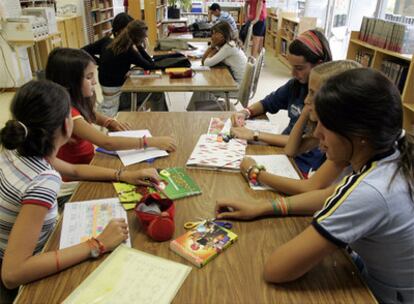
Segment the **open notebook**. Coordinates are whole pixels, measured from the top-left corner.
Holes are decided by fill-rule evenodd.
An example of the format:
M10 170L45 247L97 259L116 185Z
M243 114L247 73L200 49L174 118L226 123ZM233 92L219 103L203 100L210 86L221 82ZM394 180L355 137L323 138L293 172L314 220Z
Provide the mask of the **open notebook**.
M69 304L80 303L115 303L166 304L171 302L188 275L191 271L191 267L171 261L140 251L121 245L103 262L68 296L63 303Z

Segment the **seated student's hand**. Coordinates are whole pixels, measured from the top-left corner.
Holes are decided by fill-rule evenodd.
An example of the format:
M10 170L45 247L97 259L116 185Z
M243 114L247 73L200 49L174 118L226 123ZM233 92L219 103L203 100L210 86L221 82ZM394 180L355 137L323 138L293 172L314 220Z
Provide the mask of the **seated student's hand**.
M245 175L247 170L251 167L257 164L255 160L249 157L245 157L240 164L240 170L243 175Z
M230 131L230 134L234 136L236 138L248 140L253 140L254 136L254 132L251 130L244 127L232 127Z
M231 117L232 126L235 127L243 127L245 125L246 113L244 112L235 112L237 113L233 113Z
M169 152L174 152L176 149L176 143L175 141L172 137L168 136L162 136L160 137L151 137L147 138L148 146L153 147L159 148L159 149L168 151Z
M123 171L120 176L120 179L125 182L130 184L137 185L152 186L153 183L158 184L160 180L159 174L158 173L156 169L152 168L147 168L147 169Z
M236 219L249 220L261 215L261 209L257 208L256 204L255 204L237 199L220 199L216 201L216 206L215 210L217 219L222 219L226 218L231 219Z
M122 131L131 130L131 125L125 122L120 122L114 119L113 121L112 119L107 127L107 129L110 131Z
M114 250L121 242L125 241L128 237L128 226L124 218L117 218L111 220L107 225L103 231L97 238L98 240L102 242L105 247L107 253L108 252Z

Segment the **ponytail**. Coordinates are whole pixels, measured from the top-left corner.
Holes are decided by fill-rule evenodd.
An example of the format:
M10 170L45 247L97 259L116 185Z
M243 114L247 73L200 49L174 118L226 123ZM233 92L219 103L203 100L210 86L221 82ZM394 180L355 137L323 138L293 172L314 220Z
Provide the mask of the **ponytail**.
M414 137L409 134L405 134L405 130L403 130L401 135L397 142L398 144L398 148L400 152L400 158L398 162L398 168L396 174L400 169L405 178L410 191L411 196L413 199L414 189Z

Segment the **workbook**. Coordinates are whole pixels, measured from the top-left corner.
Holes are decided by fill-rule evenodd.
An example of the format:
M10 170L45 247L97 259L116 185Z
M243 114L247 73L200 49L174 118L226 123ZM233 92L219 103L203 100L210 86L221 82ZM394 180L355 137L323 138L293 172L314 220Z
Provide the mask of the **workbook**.
M301 178L297 172L289 159L286 155L280 154L275 155L246 155L246 157L252 158L256 161L258 165L263 165L266 169L267 172L280 176L299 180ZM272 190L272 188L268 186L264 185L254 185L249 182L250 187L254 190Z
M84 242L92 237L97 237L104 229L111 219L116 218L124 218L127 223L127 214L117 198L107 198L109 199L104 199L76 202L66 203L64 208L63 219L60 241L60 249L63 249ZM124 243L131 247L130 238Z
M260 132L263 132L275 134L279 134L279 128L275 125L273 125L270 121L262 119L257 119L253 120L245 120L245 128L252 130L256 130ZM220 134L226 135L230 134L230 130L232 126L230 119L225 119L214 117L210 120L209 128L207 133L210 135L215 135Z
M187 173L184 168L176 167L172 168L168 168L159 170L159 174L161 181L156 187L157 188L149 187L137 186L124 183L113 183L116 191L121 202L126 210L133 209L136 203L141 199L143 195L149 192L157 192L167 197L172 200L174 200L190 196L201 194L202 192L200 188L197 184Z
M126 166L137 163L147 160L157 158L157 157L168 156L168 152L153 147L149 147L145 149L139 149L123 150L117 151L117 153L124 166ZM139 142L138 140L144 136L151 137L151 134L149 130L132 130L128 131L109 132L108 135L110 136L133 137L137 138L137 147Z
M170 249L179 255L183 257L198 267L201 268L236 241L238 237L235 233L211 221L205 221L199 225L185 233L185 234L170 242Z
M171 303L190 272L191 267L155 256L144 252L121 245L106 258L64 301L65 304L86 303L129 303L152 304L164 304Z
M246 140L236 139L232 139L228 142L226 142L216 135L203 134L200 137L191 155L186 164L187 168L195 168L212 170L235 171L239 171L240 163L244 156L247 145Z

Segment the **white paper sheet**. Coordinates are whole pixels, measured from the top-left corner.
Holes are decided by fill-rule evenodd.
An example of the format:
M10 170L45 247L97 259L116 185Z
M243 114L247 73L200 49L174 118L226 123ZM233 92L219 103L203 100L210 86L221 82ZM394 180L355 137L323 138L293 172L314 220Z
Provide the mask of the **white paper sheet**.
M246 156L254 159L257 163L257 164L265 166L267 172L277 175L290 178L299 180L301 178L298 174L290 161L287 156L282 154L276 155L246 155ZM249 182L251 188L254 190L273 190L269 187L264 185L262 186L255 186Z
M263 132L275 134L281 134L279 133L278 132L278 127L272 124L270 121L266 120L246 120L245 123L246 123L245 127L248 129L253 130L258 130L259 132Z
M106 199L94 200L69 203L65 204L62 227L60 241L60 249L66 248L83 242L92 237L98 236L104 229L109 221L113 218L124 218L127 222L127 214L117 198L110 198ZM131 246L130 238L128 238L125 243L126 245Z
M117 153L124 166L126 166L144 161L150 159L159 157L168 156L168 154L166 151L156 148L150 147L146 149L138 149L117 151ZM145 135L147 137L151 137L151 134L149 130L132 130L128 131L110 132L107 135L111 136L132 137L139 138L143 137Z
M191 267L171 261L133 249L123 246L119 246L116 250L75 289L63 303L67 304L100 303L123 303L127 304L131 303L150 304L166 304L171 302L188 275L191 271Z

